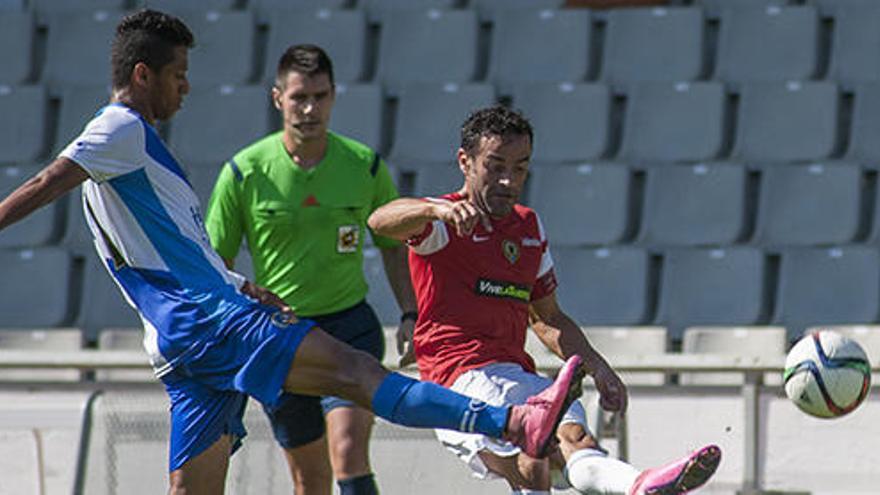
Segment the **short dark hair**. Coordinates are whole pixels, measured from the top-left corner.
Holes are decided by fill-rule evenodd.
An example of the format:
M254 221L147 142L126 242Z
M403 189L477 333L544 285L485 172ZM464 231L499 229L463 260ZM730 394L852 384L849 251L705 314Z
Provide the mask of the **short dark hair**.
M334 84L334 79L332 63L329 57L324 50L315 45L309 44L292 45L286 50L279 60L276 73L276 86L282 87L286 76L290 72L297 72L303 75L311 77L321 74L327 74L329 78L331 85Z
M461 128L461 147L471 156L475 155L482 137L498 136L504 140L510 136L527 135L531 143L533 139L533 132L531 124L525 116L518 111L499 105L478 109L469 115Z
M112 82L113 88L121 88L130 85L132 71L135 65L142 62L156 73L173 60L175 48L181 46L191 49L194 45L194 37L189 28L179 19L171 15L153 10L146 9L126 16L118 24L111 51Z

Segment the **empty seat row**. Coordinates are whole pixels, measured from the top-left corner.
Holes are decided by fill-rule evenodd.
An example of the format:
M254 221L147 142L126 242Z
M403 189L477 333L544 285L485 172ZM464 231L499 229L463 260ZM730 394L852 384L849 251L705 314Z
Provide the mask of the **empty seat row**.
M367 14L360 10L284 9L269 13L269 33L265 49L258 47L258 24L253 12L214 10L208 5L177 10L194 31L198 42L191 55L190 78L194 83L243 83L259 79L272 80L278 55L290 44L307 42L325 46L337 64L339 81L352 82L373 78L395 92L404 83L441 81L472 82L486 78L507 95L518 84L534 82L600 80L621 85L650 81L688 81L710 78L732 83L815 79L824 75L820 13L812 6L728 9L721 15L717 54L709 53L707 20L702 9L677 7L612 10L603 17L583 9L509 9L494 17L485 70L483 64L480 21L476 10L397 9L384 17L374 48ZM106 53L121 10L99 10L77 14L57 13L49 18L45 67L40 72L29 57L37 32L33 14L26 12L0 12L0 64L10 68L2 72L0 83L19 84L38 75L52 86L105 83L108 74ZM847 84L880 80L880 64L873 55L879 38L874 27L880 20L880 5L835 10L828 77ZM598 22L606 28L601 61L593 55Z

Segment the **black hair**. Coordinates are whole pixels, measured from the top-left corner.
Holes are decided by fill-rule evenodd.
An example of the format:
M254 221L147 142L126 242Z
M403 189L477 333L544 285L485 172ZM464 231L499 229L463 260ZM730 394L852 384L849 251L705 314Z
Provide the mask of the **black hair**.
M130 84L132 71L136 64L143 63L156 73L173 60L175 47L183 46L190 49L194 46L194 37L189 28L179 19L171 15L153 10L146 9L126 16L118 24L111 51L112 84L114 88L123 88Z
M315 45L308 44L292 45L286 50L279 60L276 73L276 86L282 88L285 79L288 73L294 71L306 76L312 77L320 74L327 74L332 86L334 83L334 79L332 63L329 57L324 50Z
M478 149L481 137L499 136L503 141L512 136L528 135L530 143L533 141L533 132L531 124L525 116L518 111L499 105L483 108L471 113L461 127L461 146L469 155L474 156Z

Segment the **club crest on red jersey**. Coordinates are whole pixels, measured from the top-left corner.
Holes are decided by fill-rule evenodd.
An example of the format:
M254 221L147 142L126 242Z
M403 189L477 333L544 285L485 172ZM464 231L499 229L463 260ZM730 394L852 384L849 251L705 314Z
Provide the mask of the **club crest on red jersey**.
M505 257L511 264L515 264L519 260L520 254L520 250L518 244L506 238L502 243L502 250Z

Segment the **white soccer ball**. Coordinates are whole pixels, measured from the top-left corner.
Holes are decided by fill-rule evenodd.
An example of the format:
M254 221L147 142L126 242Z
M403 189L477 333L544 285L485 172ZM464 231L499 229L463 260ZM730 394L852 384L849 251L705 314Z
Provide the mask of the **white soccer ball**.
M871 366L866 354L857 342L836 332L828 331L820 331L809 334L796 343L787 356L785 364L784 381L786 395L803 411L818 418L832 418L842 416L852 411L861 404L869 391L871 379Z

